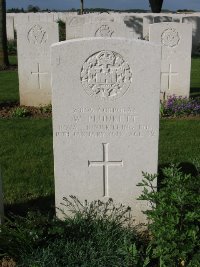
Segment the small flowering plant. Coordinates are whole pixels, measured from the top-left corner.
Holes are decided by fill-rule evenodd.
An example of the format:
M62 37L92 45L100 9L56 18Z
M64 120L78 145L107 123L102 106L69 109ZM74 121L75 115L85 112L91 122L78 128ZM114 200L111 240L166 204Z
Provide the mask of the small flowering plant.
M200 98L194 98L196 99L184 97L183 96L179 96L171 95L173 96L168 96L167 100L164 100L161 104L161 116L164 117L176 117L192 115L200 115Z

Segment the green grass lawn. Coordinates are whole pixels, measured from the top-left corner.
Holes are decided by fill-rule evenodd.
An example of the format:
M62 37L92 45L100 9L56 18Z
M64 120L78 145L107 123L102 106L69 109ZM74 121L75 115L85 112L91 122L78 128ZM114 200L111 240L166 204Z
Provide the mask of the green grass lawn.
M19 102L19 98L18 83L18 75L16 71L3 71L1 72L0 73L0 103L9 102Z
M193 57L192 60L191 77L191 96L199 96L200 98L200 57Z
M6 203L21 202L42 197L47 196L53 193L53 159L52 132L51 119L14 119L8 120L0 120L0 138L1 142L0 147L0 162L4 183L5 199Z
M16 70L11 70L13 71L4 71L0 72L0 103L9 102L19 102L19 91L18 74ZM17 65L17 57L14 55L10 55L9 57L9 61L12 66L15 65Z
M9 55L9 61L10 65L17 65L17 56L15 55Z

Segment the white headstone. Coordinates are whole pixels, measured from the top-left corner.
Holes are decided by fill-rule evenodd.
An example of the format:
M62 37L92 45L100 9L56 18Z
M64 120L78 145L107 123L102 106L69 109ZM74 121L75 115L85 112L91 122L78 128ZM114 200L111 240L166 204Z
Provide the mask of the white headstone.
M76 196L82 201L86 200L90 201L99 199L105 201L112 197L116 202L131 206L137 221L145 221L141 211L146 205L137 199L142 190L135 185L142 180L142 172L157 173L159 117L160 73L161 47L148 42L131 39L115 38L89 38L87 39L77 39L52 45L52 83L53 95L52 99L53 111L53 131L54 153L55 185L56 206L62 208L63 197Z
M1 168L0 171L0 226L1 224L4 220L4 212L3 197L2 182L1 172Z
M6 23L7 39L10 40L14 40L14 17L10 16L7 15L6 19Z
M170 16L155 16L154 19L154 23L171 22L172 22L172 17Z
M88 15L69 17L67 18L66 25L66 39L84 38L87 37L128 37L126 38L133 36L133 34L124 23L121 16L120 15L102 14L97 15L93 14L88 14Z
M150 24L166 22L180 22L180 19L178 15L171 14L167 15L161 14L159 16L154 13L155 14L150 14L143 17L143 38L148 39L149 39L149 26Z
M188 23L192 25L193 32L192 45L194 54L195 53L199 53L200 55L200 17L198 16L186 16L188 17L183 17L182 20L183 23Z
M134 38L135 39L142 39L143 35L143 18L139 16L135 15L128 15L124 16L124 22L127 28L129 29L130 33L130 37Z
M148 40L149 36L149 25L154 23L154 19L153 15L146 15L148 16L144 16L143 19L143 38L147 40Z
M191 59L192 31L192 28L190 24L175 23L158 23L150 25L150 41L162 45L162 53L161 76L161 93L165 96L174 94L180 96L184 96L189 97L190 87L190 81Z
M54 43L59 42L58 29L58 23L47 23L43 22L33 23L28 22L24 24L17 23L17 38L18 60L19 85L20 97L20 105L35 106L46 105L51 103L51 89L50 58L50 46Z

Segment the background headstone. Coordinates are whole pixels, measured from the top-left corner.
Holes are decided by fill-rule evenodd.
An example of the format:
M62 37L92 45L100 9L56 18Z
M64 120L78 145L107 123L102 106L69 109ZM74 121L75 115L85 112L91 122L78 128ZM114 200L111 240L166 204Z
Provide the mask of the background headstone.
M9 40L14 40L14 17L12 16L7 16L6 20L6 24L7 38Z
M132 33L130 28L126 27L125 22L124 24L123 19L121 15L101 14L98 15L94 14L88 14L86 15L80 16L68 17L66 21L66 39L72 39L90 37L133 37L133 33Z
M133 15L127 15L125 16L124 17L124 22L127 28L129 29L130 33L130 37L136 39L142 39L143 35L143 18L139 16Z
M51 88L50 59L50 45L59 41L58 27L58 23L34 22L29 22L21 24L19 20L17 27L17 38L18 60L19 87L20 95L20 105L34 106L47 105L51 103Z
M63 197L77 196L81 202L86 199L90 201L99 199L105 201L112 197L116 202L131 206L137 221L145 221L141 210L148 207L143 202L136 199L142 191L135 185L142 180L142 172L157 173L159 117L160 73L161 47L149 42L130 39L116 38L87 38L67 41L52 45L52 84L53 94L52 98L53 114L53 130L56 207L62 208Z
M160 14L159 16L154 13L155 14L150 14L143 17L143 38L147 40L149 39L149 26L150 24L166 22L180 22L180 16L175 14Z
M189 97L190 87L191 56L192 36L192 28L190 24L175 23L157 23L150 25L150 41L158 44L162 45L161 73L161 93L165 96L174 94L180 96L184 96Z

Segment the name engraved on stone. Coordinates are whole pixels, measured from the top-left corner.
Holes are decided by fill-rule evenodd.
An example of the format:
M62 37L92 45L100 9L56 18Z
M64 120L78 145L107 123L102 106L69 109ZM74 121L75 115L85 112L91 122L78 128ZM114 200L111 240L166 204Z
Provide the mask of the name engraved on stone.
M40 72L40 65L38 62L38 68L37 72L31 72L32 75L37 75L38 84L38 88L41 89L42 89L41 82L41 75L48 75L48 73L46 72Z
M101 51L94 54L88 58L85 62L82 67L80 76L82 85L88 95L94 97L99 98L103 100L114 100L118 98L123 96L127 91L132 81L132 72L128 63L123 59L121 55L115 52L111 51Z
M108 149L109 143L103 143L103 161L88 161L88 167L103 167L103 196L105 197L109 197L109 178L108 169L109 167L113 167L117 166L119 167L123 167L123 161L109 161L108 158Z
M167 76L168 78L168 82L167 86L168 90L171 90L172 81L172 77L174 76L176 76L180 75L176 72L172 72L172 64L169 64L169 71L167 72L162 72L162 76Z
M64 124L59 124L56 132L56 137L77 138L95 138L120 137L118 138L125 137L141 138L146 137L154 137L156 133L155 129L151 125L143 124L140 119L140 117L137 113L134 107L119 108L109 107L104 108L100 107L76 107L72 109L71 114L68 119Z
M114 32L108 25L103 25L95 32L95 36L98 37L111 37Z
M46 31L39 25L35 25L29 30L28 35L28 39L29 43L36 45L41 45L47 42L48 36Z
M161 41L162 45L173 48L174 47L175 47L179 44L180 40L180 37L178 31L175 29L172 28L168 29L164 30L164 31L161 36Z

